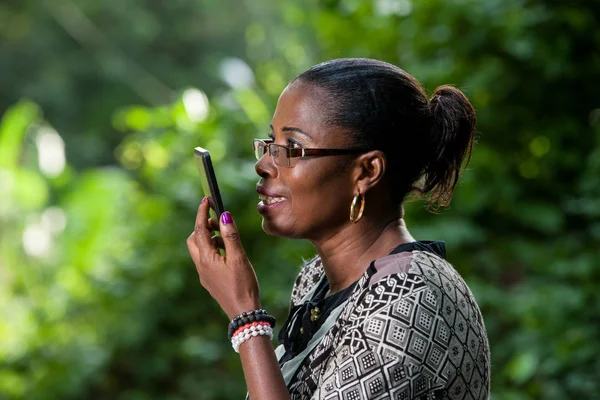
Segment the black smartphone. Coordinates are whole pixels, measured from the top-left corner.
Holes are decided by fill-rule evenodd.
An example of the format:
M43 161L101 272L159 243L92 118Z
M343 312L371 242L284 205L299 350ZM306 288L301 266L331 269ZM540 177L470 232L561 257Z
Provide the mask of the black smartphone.
M217 181L210 157L209 151L200 147L196 147L194 150L194 155L195 161L200 173L201 184L204 195L209 200L210 209L209 213L211 217L216 218L218 221L224 211L224 209Z

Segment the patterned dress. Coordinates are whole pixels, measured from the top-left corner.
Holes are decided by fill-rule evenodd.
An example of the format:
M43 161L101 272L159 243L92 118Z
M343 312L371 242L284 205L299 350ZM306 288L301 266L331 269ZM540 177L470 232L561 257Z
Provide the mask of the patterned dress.
M280 345L275 350L292 399L326 399L353 400L376 399L488 399L490 384L490 364L489 347L482 317L474 297L459 274L445 259L445 251L443 242L415 242L400 245L387 256L373 261L360 279L351 286L326 298L328 285L320 259L316 257L304 266L295 283L292 294L290 314L279 334Z

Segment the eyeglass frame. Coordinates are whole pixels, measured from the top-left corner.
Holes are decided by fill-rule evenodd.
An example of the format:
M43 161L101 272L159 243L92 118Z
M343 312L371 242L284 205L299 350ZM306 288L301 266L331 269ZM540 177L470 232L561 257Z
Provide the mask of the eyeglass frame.
M292 148L279 144L275 144L273 139L253 139L252 147L258 161L268 152L276 165L286 168L292 168L297 164L291 162L291 158L317 157L333 155L343 155L364 153L371 150L364 148L327 149L319 148ZM281 165L276 162L275 159L271 153L270 146L275 146L286 151L286 158L288 161L288 165ZM256 142L260 142L263 143L267 150L265 150L262 156L258 157Z

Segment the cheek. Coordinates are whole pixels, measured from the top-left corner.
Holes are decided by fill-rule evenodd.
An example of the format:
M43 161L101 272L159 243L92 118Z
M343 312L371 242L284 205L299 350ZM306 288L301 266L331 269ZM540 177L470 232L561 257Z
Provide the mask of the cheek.
M346 221L349 214L350 200L346 200L351 190L349 178L345 173L335 169L333 163L324 163L320 165L307 162L305 165L298 164L292 169L280 170L278 180L287 190L289 198L289 204L280 212L275 212L268 217L263 218L263 229L269 234L293 238L299 238L316 237L319 232L324 232Z
M303 168L294 172L294 185L290 184L289 188L292 199L292 214L294 218L298 219L297 223L301 225L305 225L314 223L319 224L326 221L327 219L334 218L341 210L346 208L344 199L347 197L346 193L350 190L349 181L344 174L333 168Z

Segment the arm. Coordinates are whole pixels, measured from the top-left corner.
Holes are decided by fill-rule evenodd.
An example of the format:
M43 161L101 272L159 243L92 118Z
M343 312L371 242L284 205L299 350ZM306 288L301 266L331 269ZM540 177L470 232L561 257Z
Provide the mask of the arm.
M273 348L272 344L268 337L263 336L259 336L242 343L239 349L245 378L250 399L271 399L278 400L289 399L289 393L282 376Z
M257 280L253 269L242 246L237 229L229 213L223 213L220 223L208 218L209 203L203 200L198 210L194 232L188 238L186 243L199 275L200 282L218 303L230 319L244 312L261 308ZM241 344L239 349L246 382L251 399L280 400L289 398L289 394L279 367L272 344L268 337L258 336L250 339ZM222 237L211 237L211 231L220 230ZM219 253L218 248L226 249L226 257ZM228 324L224 324L224 332Z

